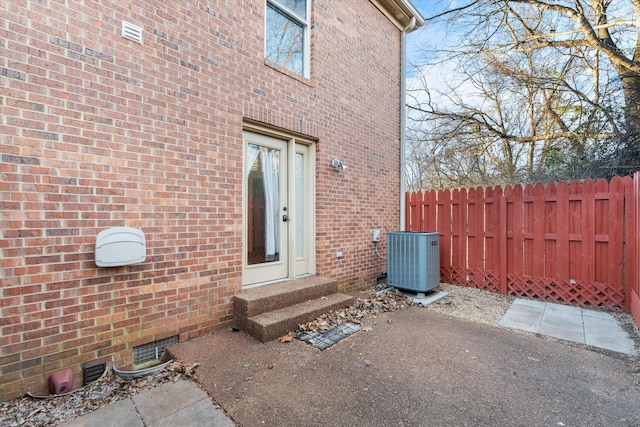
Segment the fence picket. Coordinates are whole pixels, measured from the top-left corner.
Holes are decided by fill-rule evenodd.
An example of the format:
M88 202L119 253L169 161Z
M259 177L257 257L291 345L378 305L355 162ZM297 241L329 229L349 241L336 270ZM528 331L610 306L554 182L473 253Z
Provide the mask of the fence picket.
M452 227L451 194L450 190L438 191L437 200L438 211L437 220L437 230L440 235L440 250L441 272L441 277L449 278L451 270L452 264L451 225Z
M607 256L606 271L602 281L610 283L623 283L623 250L624 246L623 239L624 203L624 188L622 179L619 177L614 177L609 185L608 211L606 215L607 225Z
M484 226L484 239L485 261L485 289L495 292L501 292L501 287L500 272L501 266L500 257L501 253L500 226L500 202L502 194L502 187L498 187L485 189L484 200L485 205Z
M593 181L590 179L586 179L582 186L582 256L583 260L582 267L582 273L581 277L586 281L591 282L595 281L595 190Z
M533 195L533 242L532 249L533 251L531 255L533 260L532 265L531 275L535 277L546 277L544 268L545 246L545 204L544 200L545 194L545 186L541 183L539 183L534 186Z
M513 196L512 203L513 216L512 223L507 224L512 233L513 259L510 271L513 276L522 276L524 273L525 264L524 263L524 207L524 190L520 184L518 184L513 187Z
M481 195L481 189L470 188L467 197L466 210L468 219L467 224L467 237L466 241L468 249L467 262L467 268L471 271L484 268L482 264L483 255L482 238L482 224L481 220L482 216L480 213L482 200Z
M556 185L549 183L544 188L544 274L546 278L552 278L557 277L556 265L558 264L557 259L557 238L558 224L560 220L557 213L558 206L557 189Z
M414 192L409 195L409 204L406 210L407 220L407 224L411 224L411 229L416 231L420 231L421 229L422 220L421 216L423 211L422 202L422 192Z
M436 231L437 216L436 191L429 191L424 193L423 198L424 203L424 207L421 211L424 219L422 223L423 223L423 231L430 232Z
M499 208L497 216L494 220L498 222L499 232L499 236L496 240L499 246L499 250L496 254L499 258L500 271L499 280L500 285L499 292L501 294L506 295L508 291L508 283L507 279L509 251L507 231L508 212L507 201L507 190L511 187L507 187L504 193L501 192ZM500 221L501 217L505 220Z
M558 278L566 281L570 280L569 263L570 250L569 233L570 228L569 224L571 219L569 212L569 188L567 183L563 181L558 183L556 190L556 212L557 218L556 225L557 229L556 234L556 260L555 271Z
M581 227L582 223L581 187L579 182L575 181L569 184L569 260L569 280L580 280L584 279L581 275L583 258L575 254L582 254L582 231Z
M640 188L640 172L636 172L633 178L626 176L623 180L625 191L625 261L624 277L626 281L625 285L625 308L627 311L631 310L632 292L635 292L635 301L639 303L640 291ZM640 326L640 304L634 305L638 310L633 313L636 320L637 325Z
M486 188L484 197L486 209L485 210L485 254L485 263L487 270L498 270L500 266L500 205L500 201L502 194L502 188L498 186L494 188Z

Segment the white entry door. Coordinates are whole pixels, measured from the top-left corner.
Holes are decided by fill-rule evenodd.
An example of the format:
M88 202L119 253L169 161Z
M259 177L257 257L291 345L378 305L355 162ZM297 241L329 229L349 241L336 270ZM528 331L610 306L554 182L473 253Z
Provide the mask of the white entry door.
M285 279L313 272L313 208L310 172L312 165L308 145L296 143L294 139L284 139L246 131L244 135L245 163L245 177L243 202L244 208L243 218L244 228L243 282L244 286Z

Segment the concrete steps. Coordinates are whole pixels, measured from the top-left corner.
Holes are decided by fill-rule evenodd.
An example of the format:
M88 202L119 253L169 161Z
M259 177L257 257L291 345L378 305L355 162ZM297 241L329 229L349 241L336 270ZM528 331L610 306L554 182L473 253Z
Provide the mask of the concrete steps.
M342 294L337 292L337 282L331 279L315 276L310 276L302 278L247 290L238 295L234 296L234 316L236 327L244 331L261 342L268 342L297 329L298 325L311 321L325 313L347 307L353 302L353 297Z

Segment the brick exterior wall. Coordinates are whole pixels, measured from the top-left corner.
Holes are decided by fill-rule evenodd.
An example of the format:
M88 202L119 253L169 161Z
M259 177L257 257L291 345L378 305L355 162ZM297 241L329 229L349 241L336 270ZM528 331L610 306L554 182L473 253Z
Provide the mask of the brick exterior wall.
M124 2L116 1L7 1L0 4L0 233L0 333L0 398L5 399L44 389L49 373L71 366L78 385L82 362L106 361L123 369L132 366L132 347L177 334L181 341L228 326L232 319L232 296L241 291L242 257L242 120L254 120L316 138L316 274L336 278L342 291L370 287L387 264L374 255L370 230L378 228L385 232L399 229L400 32L369 0L315 1L312 8L311 73L308 81L264 62L264 1L227 2L210 0ZM147 242L146 262L128 267L97 268L94 261L95 236L105 228L127 226L143 229ZM143 44L136 44L119 36L122 19L143 27ZM341 173L329 165L335 155L349 167Z

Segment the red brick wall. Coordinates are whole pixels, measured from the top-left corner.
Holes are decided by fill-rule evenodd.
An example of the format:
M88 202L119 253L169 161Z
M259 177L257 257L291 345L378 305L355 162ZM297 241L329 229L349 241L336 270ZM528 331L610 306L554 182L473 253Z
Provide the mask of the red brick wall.
M371 286L386 264L374 256L370 229L397 230L399 226L400 33L369 1L313 2L311 79L296 79L264 63L263 52L264 1L241 2L199 1L146 1L144 7L128 2L28 2L11 0L0 3L0 253L0 335L0 397L5 398L42 389L50 372L71 366L78 375L82 363L100 360L129 368L134 346L177 334L183 340L224 327L232 320L231 296L241 291L242 255L242 119L254 119L317 138L317 273L338 279L342 290ZM101 230L121 225L143 229L147 242L147 260L137 266L98 269L94 262L95 237ZM137 44L119 37L122 19L143 27L143 44ZM332 157L339 157L349 168L341 172L329 166Z

